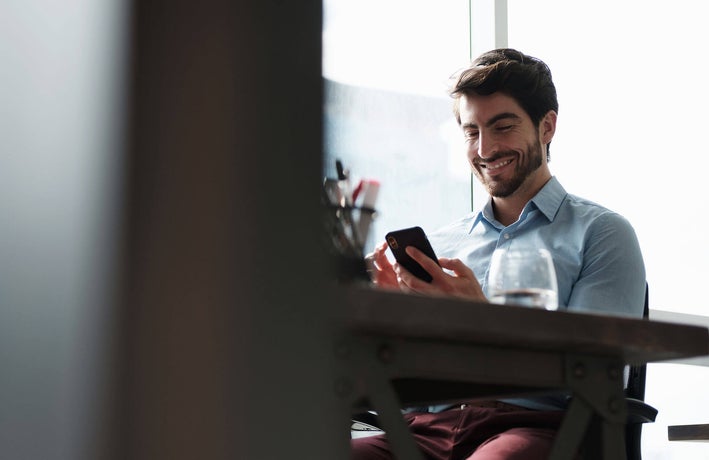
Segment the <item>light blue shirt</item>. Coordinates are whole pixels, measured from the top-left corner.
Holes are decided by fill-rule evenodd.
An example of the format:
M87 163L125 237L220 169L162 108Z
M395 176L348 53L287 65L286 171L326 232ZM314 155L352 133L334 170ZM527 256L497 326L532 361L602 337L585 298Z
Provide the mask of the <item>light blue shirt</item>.
M543 247L551 251L557 276L559 308L574 311L594 312L634 317L642 317L644 303L646 274L638 240L630 223L620 215L592 202L567 193L556 178L552 178L524 208L518 220L506 227L495 219L490 200L480 212L473 213L429 235L430 241L438 257L458 258L472 269L485 292L487 288L487 276L492 253L497 248Z
M438 257L458 258L471 268L486 293L487 276L492 253L497 248L545 247L551 252L557 276L560 309L642 318L645 294L645 268L636 234L627 220L618 214L592 202L567 193L556 178L552 178L524 208L518 220L506 227L495 219L490 200L480 212L471 214L429 235L430 241ZM507 399L503 401L534 409L547 410L564 408L566 394L557 394L530 398ZM451 406L432 406L429 411L437 412Z

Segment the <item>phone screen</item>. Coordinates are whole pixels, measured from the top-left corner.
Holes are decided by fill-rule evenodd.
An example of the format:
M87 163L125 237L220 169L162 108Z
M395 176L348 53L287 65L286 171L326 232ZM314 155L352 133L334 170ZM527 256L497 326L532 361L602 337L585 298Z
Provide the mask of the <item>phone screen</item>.
M406 246L414 246L436 262L438 264L438 260L423 229L419 227L410 228L389 232L386 236L387 243L397 262L417 277L430 283L433 277L417 262L410 257L405 251Z

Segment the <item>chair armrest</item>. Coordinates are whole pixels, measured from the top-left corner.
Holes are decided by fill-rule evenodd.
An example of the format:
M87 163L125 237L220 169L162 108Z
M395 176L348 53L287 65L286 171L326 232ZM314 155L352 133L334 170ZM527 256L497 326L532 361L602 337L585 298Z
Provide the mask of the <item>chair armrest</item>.
M658 410L640 400L632 398L626 398L628 418L627 419L627 423L632 424L649 423L655 421L658 411Z

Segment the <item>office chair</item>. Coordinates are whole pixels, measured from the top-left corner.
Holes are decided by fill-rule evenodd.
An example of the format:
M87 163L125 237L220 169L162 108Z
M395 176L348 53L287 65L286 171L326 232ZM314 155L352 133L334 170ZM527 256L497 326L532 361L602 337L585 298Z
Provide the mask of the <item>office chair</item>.
M627 414L625 428L625 444L627 460L641 460L641 440L642 424L654 422L659 411L644 402L646 378L646 364L629 366L629 374L625 392L627 407ZM580 447L581 458L591 460L601 457L602 436L599 417L595 416L587 429L585 438ZM643 319L647 320L649 316L649 289L646 283Z
M628 460L641 460L641 440L642 424L654 422L656 418L658 410L644 403L646 378L646 364L631 366L629 376L628 384L626 390L626 395L628 418L625 435L626 441L626 452ZM643 316L644 320L649 318L649 291L646 283L645 299Z

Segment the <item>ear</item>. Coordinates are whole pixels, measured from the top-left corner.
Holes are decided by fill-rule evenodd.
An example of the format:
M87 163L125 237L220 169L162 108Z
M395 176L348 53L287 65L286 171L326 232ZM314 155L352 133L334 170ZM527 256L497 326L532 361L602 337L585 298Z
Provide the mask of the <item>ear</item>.
M551 109L544 117L539 124L540 138L543 144L545 145L550 143L555 133L557 118L557 113Z

